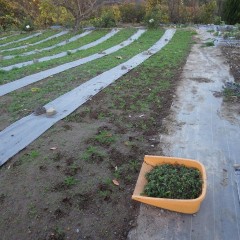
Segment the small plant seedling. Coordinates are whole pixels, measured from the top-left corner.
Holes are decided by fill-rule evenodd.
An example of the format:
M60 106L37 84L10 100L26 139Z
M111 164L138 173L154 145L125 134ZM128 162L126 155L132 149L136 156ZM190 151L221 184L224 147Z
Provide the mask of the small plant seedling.
M76 184L78 180L71 176L67 177L64 179L64 181L65 185L70 186L75 185Z
M104 130L102 131L101 131L94 137L95 141L96 141L104 145L110 145L110 144L115 142L116 141L116 137L114 136L113 135L111 132Z
M86 161L95 160L99 159L99 160L104 158L105 156L106 158L106 154L102 151L97 148L98 147L93 146L89 146L84 152L82 156L81 157L82 159Z
M32 202L29 207L28 214L32 217L36 217L37 215L37 211L36 207Z
M132 160L129 162L129 166L130 170L135 171L133 172L137 172L139 169L140 164L139 163L137 160Z
M201 174L199 170L195 168L190 168L183 165L175 164L162 164L164 165L159 165L155 167L149 172L145 176L148 182L145 186L144 190L143 195L146 195L150 197L167 198L174 199L194 199L200 196L202 189L202 181Z
M32 151L28 153L28 156L31 158L36 158L41 154L36 150L32 150Z
M58 240L62 239L65 239L65 234L63 230L59 227L57 227L59 226L55 227L52 231L50 235L53 236L53 239L60 239Z
M104 199L104 200L109 198L111 194L112 193L108 190L103 190L105 191L99 191L99 193L100 197Z

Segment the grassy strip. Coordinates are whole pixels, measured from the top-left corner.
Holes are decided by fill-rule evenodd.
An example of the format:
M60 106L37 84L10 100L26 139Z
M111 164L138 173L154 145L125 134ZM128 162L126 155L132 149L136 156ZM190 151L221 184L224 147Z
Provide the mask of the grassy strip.
M115 45L123 41L132 35L136 30L137 29L124 29L111 38L104 42L92 48L85 50L80 51L70 55L60 58L45 62L39 63L18 69L17 68L12 70L8 72L2 71L0 71L0 84L3 84L29 75L38 72L57 66L64 63L70 62L72 61L92 54L98 52ZM88 36L88 38L81 41L81 45L85 45L86 41L90 42L90 36ZM97 37L97 34L101 35L105 35L105 31L101 32L97 31L94 36Z
M29 46L23 49L20 49L14 50L10 52L4 52L1 54L5 56L12 55L16 55L15 58L19 58L22 57L17 55L20 54L34 50L40 49L42 48L49 47L61 42L70 38L74 36L77 33L71 32L68 33L63 35L39 44L34 46ZM33 56L32 54L31 56Z
M161 110L164 100L161 95L161 91L165 91L171 88L174 83L172 80L177 70L178 66L182 64L181 60L185 58L188 51L192 33L188 31L180 31L178 30L173 38L167 46L162 49L159 53L153 56L142 64L141 66L133 70L131 75L127 75L115 83L116 87L108 88L103 91L111 97L112 101L108 103L108 107L116 109L123 110L128 114L134 112L143 112L152 109L157 112ZM124 96L121 96L123 92Z
M5 37L10 37L11 36L16 34L13 32L0 32L0 39ZM1 39L0 41L2 41ZM3 39L3 40L4 40L5 39Z
M166 46L158 53L153 56L128 74L121 78L109 87L103 90L104 99L101 100L101 107L98 106L99 100L94 102L94 107L88 108L87 112L90 116L93 112L97 119L107 119L122 129L124 129L128 132L142 131L142 135L151 135L157 132L156 126L159 125L158 121L163 118L162 113L166 108L169 109L171 105L172 93L175 83L175 77L178 72L179 67L181 67L185 60L189 52L191 44L191 37L193 33L189 31L178 30L170 43ZM78 119L81 114L73 113L67 117L72 118ZM141 115L141 117L135 117L137 113Z
M136 55L136 54L145 50L152 46L161 36L164 32L161 30L150 30L144 34L136 41L129 46L122 49L115 53L98 60L93 61L79 67L70 70L52 77L50 81L46 81L29 86L24 89L14 92L10 94L6 97L7 101L3 101L1 108L3 112L8 112L12 119L11 121L18 119L32 111L36 106L45 104L74 88L81 84L90 78L95 76L102 72L107 70L127 60ZM38 89L37 91L33 91L33 87ZM121 55L122 59L116 58ZM79 78L79 73L81 74Z
M15 35L10 37L10 36L6 39L0 40L0 45L5 44L9 42L15 41L17 40L21 40L19 39L24 38L34 34L38 32L33 32L29 33L25 32L21 33L19 31L19 34Z
M51 30L48 30L44 31L41 35L37 36L34 37L20 42L14 43L11 44L6 46L7 47L0 47L0 50L5 50L21 46L29 44L32 44L45 39L46 38L47 38L58 33L60 31Z
M104 31L95 31L92 33L80 39L65 45L57 47L53 49L39 53L28 56L22 56L24 57L18 56L16 58L8 60L2 62L0 66L8 66L16 63L23 62L35 59L39 59L39 58L47 56L51 56L58 53L65 52L69 50L78 48L89 43L94 41L102 37L109 32L106 30L102 30ZM54 61L56 60L52 60L50 61Z
M47 51L47 54L43 52L34 55L34 58L39 58L43 56L53 55L60 52L77 48L80 46L84 45L87 43L94 41L103 36L109 31L107 30L95 30L94 32L86 36L75 41L69 43L65 45L54 48ZM27 50L27 51L37 49L39 49L51 46L54 44L62 41L56 41L60 38L57 38L54 43L52 39L51 41L51 45L49 41L45 42L34 47L36 48L30 47ZM20 49L15 55L25 52L23 49ZM71 36L72 38L72 36L77 35L72 33ZM80 34L82 32L79 32L76 34ZM19 56L17 57L22 57L20 56Z
M180 68L184 63L191 47L191 41L193 32L182 30L178 30L169 44L163 48L160 52L154 55L129 73L118 80L109 87L103 90L99 97L96 95L96 102L94 99L84 107L81 108L80 113L73 113L66 118L69 119L81 122L84 115L94 115L95 119L100 119L112 123L124 132L132 133L133 135L136 131L141 132L141 136L148 136L155 135L159 130L159 119L162 119L170 107L176 78ZM133 144L141 146L141 140L139 137L139 142ZM104 96L100 102L101 94Z

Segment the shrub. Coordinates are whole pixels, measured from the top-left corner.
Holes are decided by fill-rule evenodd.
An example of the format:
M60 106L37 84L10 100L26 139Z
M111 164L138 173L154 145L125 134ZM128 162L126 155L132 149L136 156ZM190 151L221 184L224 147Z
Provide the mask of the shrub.
M121 13L118 5L113 5L109 10L112 12L115 20L115 22L119 22L121 19Z
M60 6L55 6L51 0L41 0L39 4L39 13L37 17L35 18L34 23L38 26L45 27L54 24L59 24L65 26L73 27L73 24L74 18L70 12L64 7Z
M144 18L145 12L144 6L140 4L127 3L123 3L119 8L121 16L121 21L125 23L138 23L142 22Z
M21 28L24 32L25 31L29 32L34 30L34 25L32 20L30 19L26 19L22 24Z
M204 4L201 6L200 19L198 20L202 23L206 23L204 24L208 23L209 24L214 22L215 15L214 14L216 10L217 5L215 0L212 0L211 2Z
M221 25L222 21L222 20L220 16L215 16L214 19L214 24L217 25Z
M152 10L151 12L147 13L144 20L145 20L145 24L150 28L156 28L158 27L160 23L160 19L161 17L160 12L156 9Z
M7 15L3 16L1 16L0 19L0 27L4 30L2 31L6 31L8 29L12 28L12 26L17 26L18 24L18 23L17 19L12 17L13 16Z
M113 12L108 11L106 12L102 12L104 13L100 16L102 17L97 17L95 18L91 21L94 27L104 28L108 28L115 27L116 25L116 23Z

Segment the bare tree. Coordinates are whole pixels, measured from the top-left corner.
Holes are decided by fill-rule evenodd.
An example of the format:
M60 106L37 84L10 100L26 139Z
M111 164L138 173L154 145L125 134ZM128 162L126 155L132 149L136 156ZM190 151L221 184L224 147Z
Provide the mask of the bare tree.
M168 2L169 16L171 21L175 23L178 22L179 18L179 12L180 4L182 4L182 1L180 0L169 0Z
M97 10L97 6L98 7L104 2L100 0L53 0L53 2L55 5L64 7L72 14L75 19L75 29L78 29L79 27L80 22L90 16L93 12Z

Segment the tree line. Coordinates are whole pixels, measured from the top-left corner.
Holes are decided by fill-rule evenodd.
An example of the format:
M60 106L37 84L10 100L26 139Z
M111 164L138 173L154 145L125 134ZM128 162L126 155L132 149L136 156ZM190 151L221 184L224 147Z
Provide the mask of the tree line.
M77 30L82 22L92 19L108 18L112 18L112 21L126 21L126 15L129 22L141 21L148 16L157 18L161 22L170 22L179 23L183 22L204 23L211 23L218 19L222 20L229 24L240 23L240 4L239 0L144 0L135 0L126 2L123 0L13 0L0 0L0 30L5 30L13 28L23 28L27 25L42 27L46 27L53 24L59 24L67 26L74 26Z

